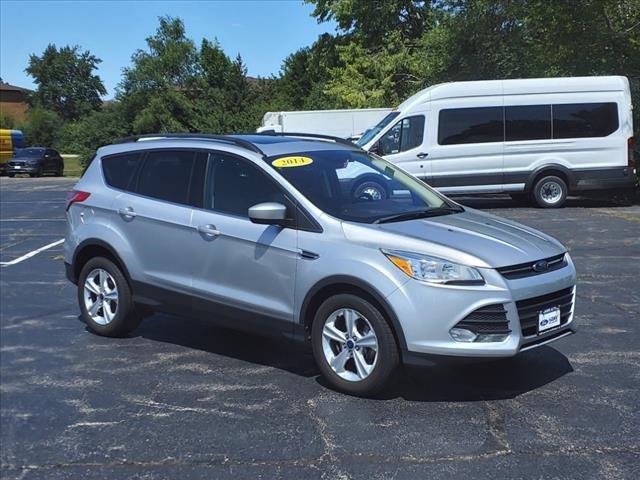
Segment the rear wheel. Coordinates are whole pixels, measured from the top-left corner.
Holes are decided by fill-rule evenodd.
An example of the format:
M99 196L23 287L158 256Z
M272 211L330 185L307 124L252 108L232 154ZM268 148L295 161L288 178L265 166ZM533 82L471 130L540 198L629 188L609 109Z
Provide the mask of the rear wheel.
M78 301L83 318L90 329L100 335L114 337L123 336L134 330L139 324L142 317L135 309L130 288L121 270L109 259L102 257L95 257L85 264L80 274L78 284Z
M349 394L359 396L369 396L381 391L388 383L393 372L399 364L399 354L393 333L383 314L373 305L364 299L352 294L340 294L331 297L323 302L317 311L313 322L312 339L314 358L323 376L337 389Z
M15 176L15 174L13 173L9 173L7 174L9 178L14 178Z
M43 174L43 170L42 166L39 166L36 171L36 172L30 174L30 175L32 178L37 177L41 177Z
M544 208L559 208L563 206L566 201L568 193L568 188L566 183L561 177L551 175L543 177L536 182L532 191L534 200L539 207Z
M58 177L62 177L64 172L64 168L63 165L60 165L56 170L55 175Z

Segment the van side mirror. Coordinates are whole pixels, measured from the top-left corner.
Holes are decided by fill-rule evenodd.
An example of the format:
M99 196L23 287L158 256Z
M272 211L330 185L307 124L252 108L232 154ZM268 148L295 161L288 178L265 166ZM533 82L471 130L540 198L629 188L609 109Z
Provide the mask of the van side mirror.
M370 148L369 152L377 155L381 155L380 150L380 142L378 141Z
M279 225L284 226L287 222L287 209L285 205L275 202L266 202L257 204L249 208L248 212L249 218L252 223L270 225Z

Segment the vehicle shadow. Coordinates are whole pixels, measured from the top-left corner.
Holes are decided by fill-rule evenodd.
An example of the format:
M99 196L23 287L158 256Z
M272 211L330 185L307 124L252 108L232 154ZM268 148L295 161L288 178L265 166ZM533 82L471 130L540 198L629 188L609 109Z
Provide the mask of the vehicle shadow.
M514 200L509 195L503 194L497 194L493 195L463 196L452 196L451 198L462 205L477 209L504 209L527 208L537 208L530 203L524 200ZM564 208L604 208L627 207L635 205L640 205L640 194L637 193L628 195L615 195L587 197L569 197Z
M390 387L375 399L382 400L401 398L408 400L429 402L446 401L458 402L509 399L539 388L573 371L567 357L552 347L543 346L509 359L454 362L442 361L432 367L398 369L397 377ZM164 315L154 315L143 322L133 335L159 342L174 344L259 365L281 369L305 378L315 377L316 381L325 388L331 389L330 385L320 376L309 349L294 346L291 341L269 338L218 327L205 320L185 319Z

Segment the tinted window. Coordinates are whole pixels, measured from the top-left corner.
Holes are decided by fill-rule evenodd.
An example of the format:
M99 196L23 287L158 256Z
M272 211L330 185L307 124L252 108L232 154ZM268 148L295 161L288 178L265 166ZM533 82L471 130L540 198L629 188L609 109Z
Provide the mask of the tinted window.
M497 142L502 142L504 137L503 107L482 107L480 108L448 109L440 111L439 115L438 138L438 144L443 145L476 143Z
M129 153L131 154L116 155L110 156L102 159L102 166L107 184L113 187L124 190L130 190L132 187L131 183L138 165L140 157L140 153Z
M216 154L211 154L210 179L210 188L208 193L206 206L216 211L248 218L248 209L256 204L264 202L276 202L284 204L290 207L290 203L286 198L281 188L267 175L249 162L231 156Z
M408 117L395 124L379 141L379 154L385 155L403 152L421 145L423 141L424 131L425 117L421 115L418 116Z
M553 138L605 137L618 129L618 115L616 103L586 103L582 104L553 104Z
M44 154L45 150L44 149L36 148L24 148L20 149L16 149L15 152L15 156L26 157L40 157Z
M386 116L376 125L370 129L365 132L362 136L356 143L357 145L362 147L367 143L371 141L379 132L392 122L401 112L396 111L390 113Z
M194 151L155 151L148 153L138 179L136 192L140 194L175 203L188 203L189 185L194 158Z
M551 105L530 105L528 106L509 106L505 107L505 141L531 140L551 139Z

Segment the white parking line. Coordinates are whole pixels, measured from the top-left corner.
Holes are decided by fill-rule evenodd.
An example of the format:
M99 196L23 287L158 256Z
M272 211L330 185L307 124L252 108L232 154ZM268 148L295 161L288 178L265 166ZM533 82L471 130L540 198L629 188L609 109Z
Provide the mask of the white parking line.
M4 267L17 264L34 256L41 252L54 247L63 243L65 239L61 239L55 242L54 242L32 251L22 256L10 261L6 262L0 262L0 266Z

